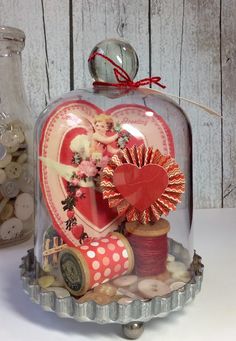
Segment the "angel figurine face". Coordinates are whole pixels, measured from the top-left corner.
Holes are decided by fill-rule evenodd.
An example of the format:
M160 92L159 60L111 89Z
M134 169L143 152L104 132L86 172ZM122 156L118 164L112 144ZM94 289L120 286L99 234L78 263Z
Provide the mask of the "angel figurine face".
M106 135L107 130L108 130L106 122L102 121L96 121L94 125L95 131L95 132L100 134L102 135Z

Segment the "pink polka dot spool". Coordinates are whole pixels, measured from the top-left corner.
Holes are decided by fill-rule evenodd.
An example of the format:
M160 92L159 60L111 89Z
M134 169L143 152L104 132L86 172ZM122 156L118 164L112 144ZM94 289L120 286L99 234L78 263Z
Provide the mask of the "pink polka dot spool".
M74 296L80 296L84 294L89 290L99 285L122 275L128 274L132 272L134 265L134 258L132 249L127 239L122 234L114 232L101 239L94 239L86 244L86 242L81 246L77 248L69 247L65 249L60 253L59 260L59 268L66 287Z

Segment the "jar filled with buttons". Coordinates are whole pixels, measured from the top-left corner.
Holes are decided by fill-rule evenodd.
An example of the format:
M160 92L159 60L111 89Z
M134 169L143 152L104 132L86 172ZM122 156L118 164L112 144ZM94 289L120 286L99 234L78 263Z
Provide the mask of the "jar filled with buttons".
M23 31L12 27L0 26L0 127L0 247L4 247L19 243L28 239L32 235L33 227L33 213L34 209L33 192L33 120L30 110L27 104L26 99L23 82L21 62L21 51L23 50L25 42L25 35Z

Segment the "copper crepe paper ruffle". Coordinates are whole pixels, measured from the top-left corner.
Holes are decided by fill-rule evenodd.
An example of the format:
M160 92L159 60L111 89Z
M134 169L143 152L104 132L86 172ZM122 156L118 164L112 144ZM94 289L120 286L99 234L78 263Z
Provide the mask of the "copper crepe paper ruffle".
M139 147L135 146L131 148L125 148L117 154L113 156L107 166L103 170L101 177L101 187L103 194L103 198L108 200L109 207L114 208L116 206L119 216L126 216L127 221L137 221L143 224L158 221L163 214L167 216L170 211L176 210L176 205L181 202L181 196L185 189L185 178L174 158L168 155L162 155L158 149L154 149L150 147L145 147L142 143ZM114 179L113 178L116 171L119 167L126 164L136 165L140 169L141 169L150 164L157 165L164 169L168 177L168 181L166 187L160 195L145 209L141 211L133 205L119 192L114 183Z

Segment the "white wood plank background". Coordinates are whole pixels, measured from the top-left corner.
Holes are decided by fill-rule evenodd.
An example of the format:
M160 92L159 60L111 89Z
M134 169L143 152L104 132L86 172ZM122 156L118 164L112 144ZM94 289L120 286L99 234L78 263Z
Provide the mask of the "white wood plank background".
M214 118L185 103L180 103L187 112L193 128L194 162L194 207L236 207L236 103L235 99L236 79L236 0L63 0L0 0L0 24L18 27L25 31L27 39L23 57L23 70L28 101L36 117L50 100L72 89L91 85L91 80L87 68L87 57L96 43L108 37L121 37L129 41L135 48L140 58L140 66L138 77L144 77L150 74L162 76L163 81L168 87L168 91L203 103L222 113L224 120Z

